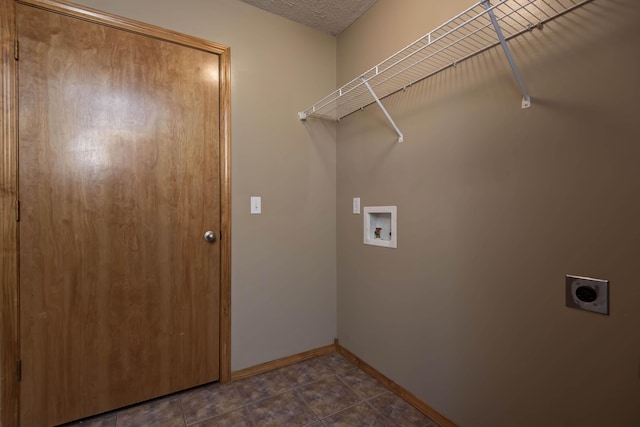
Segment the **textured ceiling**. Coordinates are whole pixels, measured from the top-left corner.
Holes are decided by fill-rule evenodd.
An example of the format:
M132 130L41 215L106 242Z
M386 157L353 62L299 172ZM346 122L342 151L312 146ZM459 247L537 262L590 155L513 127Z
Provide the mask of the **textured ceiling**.
M278 15L322 31L327 32L333 35L337 35L349 26L378 1L376 0L241 0L244 2Z

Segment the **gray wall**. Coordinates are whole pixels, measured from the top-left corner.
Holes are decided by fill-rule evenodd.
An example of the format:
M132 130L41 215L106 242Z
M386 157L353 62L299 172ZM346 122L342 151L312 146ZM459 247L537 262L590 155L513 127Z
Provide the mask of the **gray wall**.
M84 5L231 46L232 95L232 369L236 370L332 343L336 335L335 126L323 126L308 130L297 118L297 112L336 87L336 39L235 0L137 0L78 0ZM251 195L262 196L263 215L249 215Z
M534 100L531 109L520 110L520 95L502 52L495 48L384 101L405 136L405 143L397 144L395 134L375 104L338 122L338 184L337 207L338 235L338 328L341 344L462 426L640 426L640 296L638 250L640 246L640 102L640 4L635 0L600 0L509 43ZM343 84L472 3L468 1L381 0L362 18L338 38L338 81ZM362 245L362 216L351 214L351 197L362 197L362 206L398 205L398 250ZM566 273L610 279L611 316L603 316L564 307L564 277Z

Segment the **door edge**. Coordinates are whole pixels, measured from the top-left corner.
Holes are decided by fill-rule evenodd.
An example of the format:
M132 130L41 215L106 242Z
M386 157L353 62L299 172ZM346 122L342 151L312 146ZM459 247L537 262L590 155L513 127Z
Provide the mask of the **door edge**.
M17 209L17 170L18 165L17 150L17 66L14 48L17 35L15 20L15 0L0 0L0 44L2 65L0 70L2 89L2 96L0 100L0 151L2 155L2 170L0 174L0 238L1 264L0 315L1 323L0 336L2 344L0 356L0 371L1 381L0 398L1 422L3 426L18 426L19 384L18 374L19 344L18 323L19 319L18 282L18 238Z

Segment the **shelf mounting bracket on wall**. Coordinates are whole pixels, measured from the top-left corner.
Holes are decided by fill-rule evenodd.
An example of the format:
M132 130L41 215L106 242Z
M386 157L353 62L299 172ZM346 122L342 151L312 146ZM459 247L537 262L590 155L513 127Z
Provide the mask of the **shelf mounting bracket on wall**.
M494 12L490 0L483 0L481 3L487 11L495 31L512 70L521 92L523 96L521 105L522 109L530 108L531 104L530 97L512 55Z
M370 93L385 115L387 119L390 123L398 135L398 142L401 143L404 139L403 134L398 127L384 106L381 101L372 88L368 82L364 77L360 77L362 81Z

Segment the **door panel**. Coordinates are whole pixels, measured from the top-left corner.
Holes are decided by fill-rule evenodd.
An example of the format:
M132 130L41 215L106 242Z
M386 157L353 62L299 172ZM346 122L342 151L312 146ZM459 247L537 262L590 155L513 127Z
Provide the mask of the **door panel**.
M20 411L22 427L56 425L219 379L219 304L220 244L203 240L205 230L220 230L218 55L24 5L19 5L17 18L20 47L19 82L20 316L22 373Z

